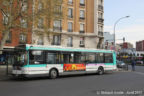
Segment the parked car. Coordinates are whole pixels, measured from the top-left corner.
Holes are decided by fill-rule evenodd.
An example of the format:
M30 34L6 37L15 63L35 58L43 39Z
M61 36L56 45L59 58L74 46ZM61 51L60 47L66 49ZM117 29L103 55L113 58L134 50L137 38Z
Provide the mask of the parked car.
M126 68L128 66L122 61L117 60L116 63L117 61L117 68Z

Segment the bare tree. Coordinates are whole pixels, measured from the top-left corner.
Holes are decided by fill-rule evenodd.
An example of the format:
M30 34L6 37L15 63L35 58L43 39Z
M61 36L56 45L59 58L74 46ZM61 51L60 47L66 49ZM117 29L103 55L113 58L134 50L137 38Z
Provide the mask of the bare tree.
M2 14L3 18L3 23L4 24L0 25L0 31L2 35L3 33L0 43L0 50L2 50L5 44L9 34L11 30L17 28L21 29L22 28L22 24L19 22L22 18L26 20L31 26L31 27L37 24L38 24L38 20L41 18L44 18L46 22L43 27L44 33L48 34L53 30L48 30L52 28L51 21L52 23L54 19L60 19L62 18L62 14L61 11L58 6L61 6L62 4L62 0L29 0L0 0L0 10ZM27 10L28 5L25 5L26 3L31 5L32 6L30 10L32 10L25 13L26 12L22 12L26 9ZM37 7L33 7L33 3L36 2L38 3ZM27 33L27 30L22 29L22 32ZM1 55L3 53L1 52L0 52Z

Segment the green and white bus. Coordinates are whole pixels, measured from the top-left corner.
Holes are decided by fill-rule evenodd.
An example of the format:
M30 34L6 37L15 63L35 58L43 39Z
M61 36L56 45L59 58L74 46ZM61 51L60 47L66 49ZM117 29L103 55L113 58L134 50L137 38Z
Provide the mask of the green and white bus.
M83 48L69 48L52 46L36 45L32 45L26 44L24 45L16 46L15 51L16 49L14 57L15 63L14 61L12 72L13 76L18 77L40 76L48 76L53 79L58 77L60 75L81 74L79 73L97 73L101 75L105 73L104 72L108 71L112 71L116 70L116 55L114 51L110 50L89 49Z

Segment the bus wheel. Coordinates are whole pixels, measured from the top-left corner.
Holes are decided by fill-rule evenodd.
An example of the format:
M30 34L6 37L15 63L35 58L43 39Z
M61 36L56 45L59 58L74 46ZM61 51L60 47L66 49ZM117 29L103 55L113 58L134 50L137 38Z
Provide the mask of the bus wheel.
M103 67L99 67L98 69L98 73L99 75L103 75L104 74L104 70Z
M58 74L58 71L55 69L51 69L50 74L49 72L49 76L52 80L53 79L57 78Z

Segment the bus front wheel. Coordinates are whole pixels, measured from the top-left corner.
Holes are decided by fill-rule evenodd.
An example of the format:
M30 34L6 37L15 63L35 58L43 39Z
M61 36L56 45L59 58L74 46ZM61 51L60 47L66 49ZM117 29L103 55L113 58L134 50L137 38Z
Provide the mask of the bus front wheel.
M98 72L96 72L100 75L103 75L104 73L104 68L103 67L99 67L98 70Z
M49 77L52 79L54 79L58 77L58 71L55 69L51 69L50 74L49 72Z

